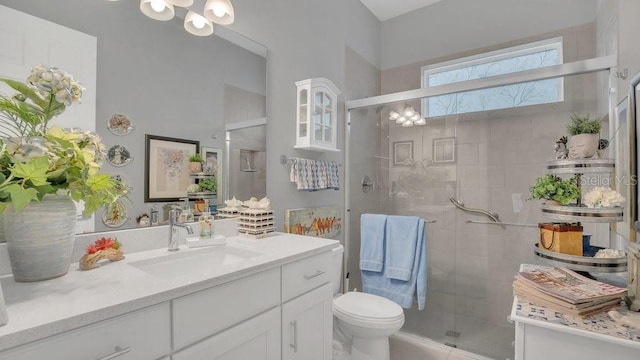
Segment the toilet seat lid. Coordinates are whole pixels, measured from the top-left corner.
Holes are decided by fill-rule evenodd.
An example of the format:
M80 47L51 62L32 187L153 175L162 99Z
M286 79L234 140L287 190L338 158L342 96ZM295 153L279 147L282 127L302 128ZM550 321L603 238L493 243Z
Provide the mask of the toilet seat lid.
M402 309L397 303L377 295L359 292L348 292L333 301L334 310L347 316L353 318L367 319L373 321L396 321L405 317Z

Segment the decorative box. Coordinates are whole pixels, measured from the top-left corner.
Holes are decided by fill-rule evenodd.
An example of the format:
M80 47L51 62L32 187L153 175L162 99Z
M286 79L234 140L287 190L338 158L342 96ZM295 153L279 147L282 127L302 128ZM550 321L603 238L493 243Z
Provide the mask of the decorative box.
M575 224L565 223L539 223L540 235L539 247L551 251L570 255L583 256L583 228L579 223Z

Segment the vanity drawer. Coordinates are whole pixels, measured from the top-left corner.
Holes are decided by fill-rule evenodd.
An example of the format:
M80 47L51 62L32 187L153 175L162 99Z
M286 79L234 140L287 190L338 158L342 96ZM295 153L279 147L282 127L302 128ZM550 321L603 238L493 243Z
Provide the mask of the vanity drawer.
M279 305L280 301L280 269L276 268L267 271L204 290L173 300L173 325L174 349L178 350L190 344L212 335L241 322L249 318Z
M332 259L332 251L322 253L282 266L282 303L295 297L322 285L331 280L330 274Z
M170 308L168 302L90 325L26 345L15 349L0 353L0 359L23 360L45 359L54 360L83 360L104 359L111 355L113 359L122 360L156 359L171 353L170 322Z

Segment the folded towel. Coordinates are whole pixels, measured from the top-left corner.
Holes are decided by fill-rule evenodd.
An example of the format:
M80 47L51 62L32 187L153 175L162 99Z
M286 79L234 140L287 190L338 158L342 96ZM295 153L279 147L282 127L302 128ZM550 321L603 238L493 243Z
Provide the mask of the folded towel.
M399 280L408 281L411 275L416 253L416 243L419 235L418 231L420 218L412 216L395 216L391 215L387 217L386 234L386 244L384 273L386 277Z
M378 272L382 271L385 251L385 228L387 219L387 215L377 214L361 214L361 238L360 261L360 269L363 270Z
M339 190L338 166L335 162L331 162L296 158L291 159L290 180L291 182L295 183L298 190L313 191L328 189L332 189Z
M424 221L420 218L418 228L418 238L416 242L414 261L411 275L408 281L387 278L383 272L376 272L363 270L362 275L363 291L369 293L382 296L395 302L404 308L412 308L414 296L417 299L419 311L424 309L426 299L427 263L425 238Z

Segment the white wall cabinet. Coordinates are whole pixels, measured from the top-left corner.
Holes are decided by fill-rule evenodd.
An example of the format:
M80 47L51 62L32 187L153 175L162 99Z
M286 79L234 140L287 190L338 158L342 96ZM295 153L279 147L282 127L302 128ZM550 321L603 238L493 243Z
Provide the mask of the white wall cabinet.
M337 97L340 93L339 89L329 80L324 78L314 78L296 82L297 90L296 129L296 143L295 148L319 151L338 151L337 146Z
M290 301L282 305L282 360L328 360L332 358L332 286L330 282L312 291Z

